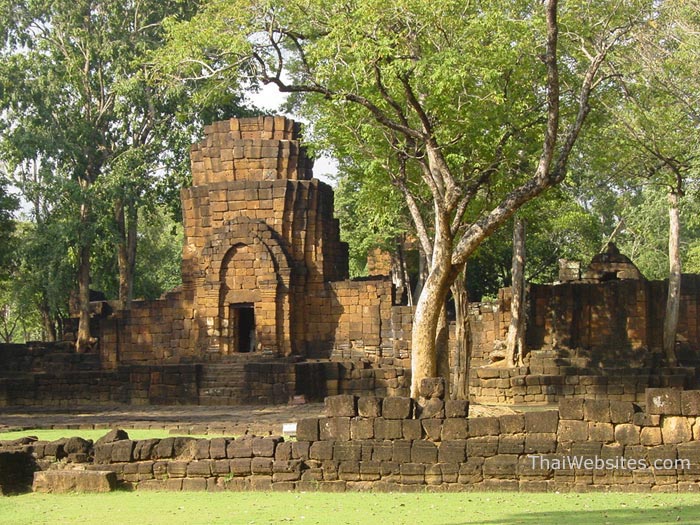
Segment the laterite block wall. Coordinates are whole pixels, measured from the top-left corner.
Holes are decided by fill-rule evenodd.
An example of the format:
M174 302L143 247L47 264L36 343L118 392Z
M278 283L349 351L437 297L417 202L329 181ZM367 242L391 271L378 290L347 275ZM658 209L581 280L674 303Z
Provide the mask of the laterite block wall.
M120 484L140 490L203 490L444 491L483 490L546 491L617 491L700 492L700 392L671 389L647 389L646 410L631 402L573 399L560 402L559 409L491 417L466 418L467 403L459 401L425 400L421 409L410 398L379 398L344 395L326 398L327 417L299 420L295 442L276 437L215 438L211 439L173 438L133 441L112 431L111 438L95 444L76 439L52 442L24 441L0 443L0 454L22 454L33 459L36 469L78 469L115 472Z

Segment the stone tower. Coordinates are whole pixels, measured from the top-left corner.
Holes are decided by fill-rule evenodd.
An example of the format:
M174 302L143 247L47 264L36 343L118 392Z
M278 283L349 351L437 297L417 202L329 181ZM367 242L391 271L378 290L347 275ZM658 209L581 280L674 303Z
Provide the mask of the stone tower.
M308 326L304 308L306 296L324 294L324 282L347 279L347 244L340 242L338 221L333 218L333 192L331 187L312 177L312 163L300 142L299 125L283 117L259 117L218 122L205 128L205 139L191 148L193 186L182 190L185 242L183 253L183 305L190 313L194 355L243 353L253 351L283 355L300 352Z

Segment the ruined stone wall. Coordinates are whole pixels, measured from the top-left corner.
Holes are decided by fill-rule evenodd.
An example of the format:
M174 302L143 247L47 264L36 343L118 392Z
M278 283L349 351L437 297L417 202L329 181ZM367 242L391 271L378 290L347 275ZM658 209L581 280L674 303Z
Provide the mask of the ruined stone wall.
M219 122L205 129L206 139L192 148L193 187L182 190L185 241L182 266L183 286L157 301L135 301L130 312L119 311L100 321L99 344L104 366L113 368L121 364L150 364L196 360L210 361L237 354L235 307L251 307L255 312L255 351L282 356L294 354L314 358L330 358L348 363L353 375L367 363L375 367L407 367L410 354L410 311L393 306L393 287L388 277L347 281L347 246L339 240L338 222L333 217L333 191L328 185L311 178L311 164L299 142L299 126L284 118L260 117Z
M382 341L382 326L391 318L392 298L392 284L387 278L348 280L324 283L324 293L306 297L305 305L307 328L305 345L309 357L328 357L359 358L379 355L379 348Z
M657 350L661 347L667 288L667 281L616 280L594 284L568 283L556 285L529 285L526 342L528 349L577 348L609 353L614 362L616 348L638 351L641 360L651 350ZM477 367L487 364L495 342L505 340L510 319L510 288L500 289L497 303L472 304L470 313L475 346L472 363ZM678 333L680 341L696 348L700 347L700 276L684 274L683 278Z
M286 441L280 437L258 437L198 439L181 437L135 441L116 433L96 444L75 439L52 442L0 442L0 452L31 456L40 470L68 469L65 476L79 476L75 469L115 474L121 486L144 490L161 490L404 491L470 491L474 490L555 491L616 491L697 492L700 474L700 391L683 391L672 389L648 389L645 409L633 403L602 400L564 400L558 405L560 409L489 417L467 418L465 402L446 401L428 417L422 417L410 399L339 396L326 399L327 417L298 421L296 441ZM52 481L37 474L36 490L52 491ZM54 488L62 486L54 479Z
M481 402L530 403L555 402L563 396L630 401L642 401L645 388L674 386L694 389L698 384L696 369L700 339L698 335L698 279L697 275L684 275L678 333L680 366L670 369L663 364L661 349L667 281L621 280L592 284L530 285L526 339L527 351L523 366L511 368L491 364L490 354L505 338L510 317L510 296L508 288L500 291L498 303L471 315L474 343L470 384L472 399Z
M237 355L223 362L217 361L174 364L144 364L120 365L105 371L97 354L76 354L56 344L36 345L0 345L0 406L24 406L67 407L123 404L142 405L149 404L166 405L189 404L211 405L284 404L295 396L304 396L307 401L321 400L326 396L346 393L359 394L373 392L379 395L407 395L411 377L406 368L379 363L372 363L367 359L345 359L300 361L297 357L282 358L254 353Z
M136 364L177 363L183 356L192 355L190 348L190 341L193 325L192 308L186 309L182 299L183 294L180 290L167 293L161 300L148 301L140 300L133 301L130 311L118 311L111 316L99 319L98 342L103 368L112 369L123 363Z
M87 368L83 370L63 371L44 370L40 373L22 374L14 374L10 377L0 376L0 406L39 406L46 407L111 406L118 404L144 405L151 404L198 404L197 365L152 365L150 366L125 366L109 371Z
M243 355L236 362L219 365L209 363L151 364L120 365L108 370L103 369L98 354L78 354L60 344L45 343L26 345L0 345L0 406L27 406L60 407L92 406L121 404L144 405L212 404L216 405L271 404L287 403L297 392L297 363L295 359L275 358L253 354ZM321 399L327 390L325 386L326 376L315 370L315 375L308 378L311 384L325 384L308 399ZM335 386L340 393L353 386L352 382L344 376ZM212 390L216 393L216 398L210 395ZM223 386L220 381L222 377L225 381Z
M205 140L193 146L191 156L193 186L182 190L185 241L183 249L182 288L159 301L135 301L131 310L118 312L102 323L98 339L105 364L112 367L119 363L151 363L195 359L210 360L240 352L236 317L240 308L251 308L255 327L250 350L275 355L305 354L308 341L318 346L319 336L326 342L346 339L349 335L333 333L339 326L325 315L333 306L335 291L329 283L347 279L347 245L340 241L338 221L333 218L333 192L329 186L311 177L312 162L300 144L299 125L285 118L261 117L218 122L205 128ZM323 312L309 311L308 303L323 306ZM352 321L364 323L361 310ZM364 292L362 306L370 305ZM357 306L349 303L347 311Z
M532 348L555 347L602 349L607 348L629 348L635 350L657 349L661 347L667 290L667 281L621 280L592 284L532 285L530 293L530 316L528 324L527 345ZM679 340L685 341L697 348L700 344L698 308L700 300L700 276L685 274L682 281L681 305L678 330Z
M130 310L95 316L98 351L103 369L117 371L123 366L156 366L195 363L225 363L232 381L242 381L245 388L227 382L224 374L211 373L205 396L208 403L233 403L238 395L243 400L283 399L284 395L372 391L382 394L402 394L407 387L410 371L412 308L395 305L394 288L388 276L348 281L347 245L340 241L338 221L333 217L333 188L312 178L312 161L306 156L297 124L283 117L259 117L218 122L205 128L205 139L191 148L193 186L181 190L184 220L182 287L155 301L134 301ZM510 318L509 290L501 290L498 303L470 305L472 347L471 380L473 400L522 403L555 402L561 396L607 396L619 400L638 400L647 386L694 386L698 382L693 368L700 343L700 276L683 276L680 323L681 361L690 365L682 369L664 370L658 362L667 284L640 280L614 280L593 284L531 285L526 338L528 350L524 366L506 369L491 366L492 351L504 342ZM598 257L596 279L636 275L633 264L610 248ZM247 374L244 354L281 359L280 386L268 389L275 375ZM336 369L305 369L309 384L301 385L287 359L327 359L344 363ZM260 384L265 385L260 394L246 395ZM613 260L615 272L605 271Z

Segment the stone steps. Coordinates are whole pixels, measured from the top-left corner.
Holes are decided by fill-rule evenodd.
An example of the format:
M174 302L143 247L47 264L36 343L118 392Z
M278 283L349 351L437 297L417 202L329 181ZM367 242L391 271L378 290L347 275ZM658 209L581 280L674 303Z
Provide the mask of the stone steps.
M232 363L228 364L208 364L202 366L199 387L200 385L200 397L203 391L210 390L215 390L221 388L240 388L245 382L245 377L246 373L245 368L246 363Z
M273 372L269 365L276 363L268 357L254 354L244 355L224 356L221 362L202 364L199 380L199 404L207 406L229 406L250 403L268 403L286 401L288 394L280 395L279 399L275 397L275 381L270 376Z
M529 351L525 358L523 367L484 366L475 368L470 375L470 384L474 401L489 403L543 403L556 401L562 396L642 402L644 389L669 387L684 388L694 388L700 377L699 359L686 355L681 359L682 366L672 368L664 366L661 354L647 354L643 361L635 351L623 350L606 352L594 352L580 349L574 350L545 348Z

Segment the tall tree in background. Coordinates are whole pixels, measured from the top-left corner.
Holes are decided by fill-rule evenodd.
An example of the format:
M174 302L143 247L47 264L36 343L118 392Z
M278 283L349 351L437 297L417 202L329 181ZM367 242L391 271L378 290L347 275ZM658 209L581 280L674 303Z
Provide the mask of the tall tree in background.
M368 253L377 248L390 252L396 250L396 240L408 231L411 224L401 196L392 187L385 184L381 177L370 178L364 176L363 167L341 162L339 169L341 175L334 193L335 214L341 225L341 239L349 244L350 270L351 277L367 275L366 271Z
M526 289L525 270L526 248L526 226L524 220L516 215L514 222L513 233L513 250L511 269L512 280L511 291L511 319L506 340L506 361L509 367L522 363L524 351L525 327L525 299Z
M438 375L437 342L441 315L448 292L476 248L521 206L564 178L569 158L591 108L591 97L607 55L644 9L644 3L622 2L597 7L587 2L566 2L560 14L555 0L543 3L483 1L479 2L406 0L389 4L375 0L359 0L339 4L318 0L299 3L247 0L211 0L190 22L170 27L171 44L159 59L169 73L181 78L202 78L224 87L244 80L274 84L283 92L300 94L318 133L327 133L337 147L345 149L362 144L377 145L372 159L387 158L386 151L392 151L393 168L389 174L402 192L424 252L429 255L429 272L415 311L412 339L412 396L417 396L421 378ZM429 201L429 214L421 214L420 198ZM567 24L560 41L558 16Z
M28 201L43 207L43 219L34 208L38 234L43 231L41 224L52 213L51 198L43 199L33 194L56 195L58 201L75 205L76 228L68 232L75 254L80 318L76 350L85 351L90 346L89 317L89 294L96 237L108 238L116 255L119 278L118 297L127 308L133 296L134 271L137 259L138 219L141 207L153 205L157 200L158 189L172 196L173 188L164 187L180 176L197 120L191 110L195 101L186 88L165 93L150 85L145 61L148 53L162 44L162 21L167 15L186 19L197 8L197 1L112 0L1 0L0 5L0 33L2 40L0 71L0 97L3 158L11 165L11 172ZM237 106L241 96L231 88L216 100L227 111ZM40 175L37 181L25 176L30 168Z
M15 230L15 223L13 219L13 214L18 206L17 198L9 193L7 186L8 182L2 169L2 164L0 164L0 279L5 278L12 261L10 257L13 251L12 245L14 239L13 234Z
M7 181L1 169L4 166L0 163L0 340L9 343L15 331L22 321L18 314L10 307L6 298L1 296L7 295L6 286L1 286L2 283L7 283L11 278L12 268L16 263L12 256L15 252L16 239L15 234L16 225L12 215L18 206L17 199L10 195L7 189Z
M80 225L77 247L80 319L76 350L85 352L90 345L89 314L90 258L94 232L91 227L92 220L91 189L113 153L109 139L114 96L111 92L117 56L106 57L105 52L114 49L106 33L109 24L104 11L93 10L92 1L72 2L6 2L2 3L3 67L2 75L6 138L14 147L18 160L32 160L51 164L73 179L80 189L79 213Z
M668 364L674 367L677 362L675 351L681 288L681 224L680 215L681 201L688 187L698 180L700 162L700 141L697 136L700 118L700 3L696 0L669 0L659 4L654 18L637 37L638 43L620 64L621 80L624 104L612 108L623 140L627 143L629 166L644 183L665 187L667 192L669 282L663 336L663 348Z

